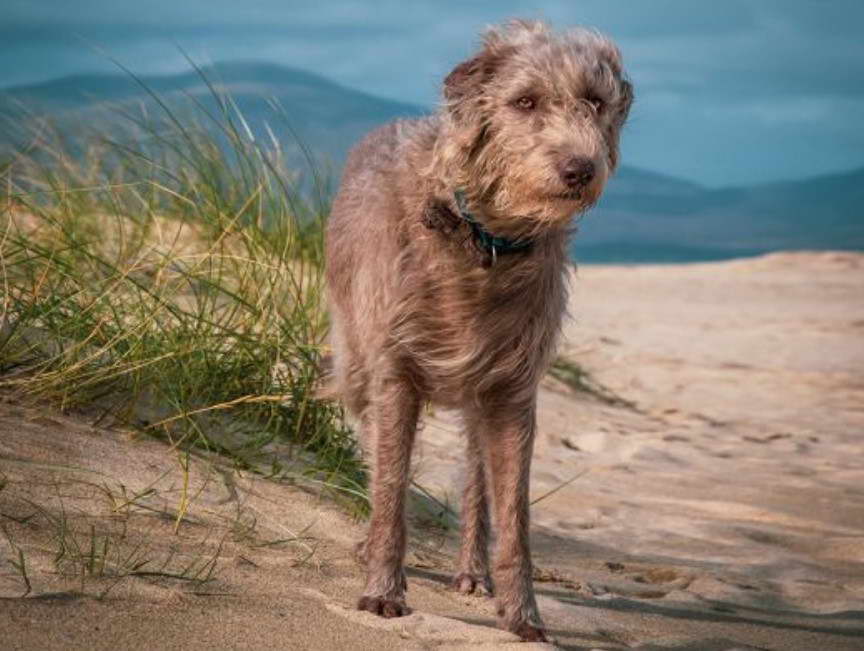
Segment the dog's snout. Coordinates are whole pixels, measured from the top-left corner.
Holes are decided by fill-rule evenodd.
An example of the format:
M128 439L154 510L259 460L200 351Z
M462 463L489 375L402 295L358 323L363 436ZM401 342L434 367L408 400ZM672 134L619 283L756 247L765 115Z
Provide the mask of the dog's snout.
M589 184L595 175L595 167L593 161L585 157L572 156L564 161L560 169L560 175L563 182L570 188L580 188Z

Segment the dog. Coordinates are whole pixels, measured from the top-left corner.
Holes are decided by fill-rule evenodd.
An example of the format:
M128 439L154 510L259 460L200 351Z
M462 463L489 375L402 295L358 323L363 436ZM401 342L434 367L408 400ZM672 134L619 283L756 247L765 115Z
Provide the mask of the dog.
M554 354L567 299L567 248L573 216L595 204L619 161L619 134L634 97L617 48L608 37L582 27L558 33L542 22L517 20L488 29L478 52L451 71L443 83L443 102L438 113L421 119L396 121L371 132L350 152L326 228L326 274L331 322L332 390L358 420L371 469L371 523L360 552L367 567L366 585L357 607L389 618L407 614L403 561L406 545L405 503L412 448L421 409L427 402L461 411L467 443L467 472L462 504L462 542L453 587L463 593L495 591L499 624L525 640L547 640L533 593L529 537L529 472L536 425L537 388ZM491 582L487 550L491 508L496 533Z

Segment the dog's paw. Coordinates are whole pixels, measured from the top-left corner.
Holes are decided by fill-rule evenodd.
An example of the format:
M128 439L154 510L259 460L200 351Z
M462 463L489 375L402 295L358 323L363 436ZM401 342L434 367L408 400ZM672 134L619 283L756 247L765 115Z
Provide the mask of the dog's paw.
M387 618L393 618L408 615L412 612L402 600L390 599L373 596L364 596L359 599L357 606L357 610L366 611Z
M453 578L451 582L451 589L461 594L466 595L476 594L476 595L489 597L493 595L493 590L491 581L488 576L480 576L468 573L458 573Z
M524 622L514 627L510 628L510 631L519 636L524 642L541 642L546 643L550 642L543 628L533 625L527 622Z
M546 634L541 620L535 606L524 605L520 608L513 608L514 604L510 604L511 609L507 609L499 600L497 611L499 626L504 629L519 636L525 642L551 642Z

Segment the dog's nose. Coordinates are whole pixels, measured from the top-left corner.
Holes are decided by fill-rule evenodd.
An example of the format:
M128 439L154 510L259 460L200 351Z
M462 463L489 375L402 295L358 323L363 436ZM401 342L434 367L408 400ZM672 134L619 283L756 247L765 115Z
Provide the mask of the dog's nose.
M589 158L573 156L565 161L560 170L560 175L563 182L570 188L578 188L586 186L594 178L595 172L595 167L593 163Z

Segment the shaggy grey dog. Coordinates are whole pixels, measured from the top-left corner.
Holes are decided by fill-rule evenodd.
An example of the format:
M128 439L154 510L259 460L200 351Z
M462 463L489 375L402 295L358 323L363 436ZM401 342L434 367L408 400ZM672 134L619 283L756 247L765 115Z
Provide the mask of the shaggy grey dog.
M615 44L592 30L576 29L557 34L541 22L515 21L486 32L482 49L451 72L444 82L442 109L432 117L389 124L368 135L350 154L327 228L327 275L332 324L333 371L331 389L359 419L371 467L372 516L368 536L360 551L369 575L358 607L390 618L407 614L403 560L406 543L404 506L413 441L421 408L427 402L461 410L465 426L468 465L462 510L462 545L453 587L463 593L492 590L488 567L489 503L497 531L492 575L501 625L528 640L545 639L533 592L529 539L528 477L534 437L537 386L553 355L566 300L566 255L570 219L596 202L618 161L618 138L633 97Z

